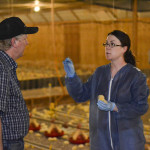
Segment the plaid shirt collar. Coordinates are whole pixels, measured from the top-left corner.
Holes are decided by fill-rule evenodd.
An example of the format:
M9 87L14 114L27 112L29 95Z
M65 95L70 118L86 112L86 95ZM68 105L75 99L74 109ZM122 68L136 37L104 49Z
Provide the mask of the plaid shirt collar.
M1 50L0 49L0 54L2 57L3 59L4 57L4 61L5 59L8 65L9 66L11 66L9 67L16 70L17 68L17 63L5 52Z

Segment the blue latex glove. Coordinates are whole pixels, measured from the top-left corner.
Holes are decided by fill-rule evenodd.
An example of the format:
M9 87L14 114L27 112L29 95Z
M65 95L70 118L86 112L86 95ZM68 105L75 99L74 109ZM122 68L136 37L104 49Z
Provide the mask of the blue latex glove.
M63 62L64 66L64 69L67 75L67 77L74 77L75 73L75 71L73 63L70 58L66 58Z
M99 109L101 110L108 111L113 111L115 107L116 106L114 102L109 101L106 103L100 100L98 100L97 104Z

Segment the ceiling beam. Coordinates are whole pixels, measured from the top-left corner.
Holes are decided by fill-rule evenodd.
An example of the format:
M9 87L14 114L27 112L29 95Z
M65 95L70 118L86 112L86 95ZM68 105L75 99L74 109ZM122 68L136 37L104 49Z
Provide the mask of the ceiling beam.
M49 24L49 20L44 16L42 12L39 12L39 15L44 19L47 24Z
M73 10L70 10L71 12L75 17L79 22L80 20L80 19L77 15Z

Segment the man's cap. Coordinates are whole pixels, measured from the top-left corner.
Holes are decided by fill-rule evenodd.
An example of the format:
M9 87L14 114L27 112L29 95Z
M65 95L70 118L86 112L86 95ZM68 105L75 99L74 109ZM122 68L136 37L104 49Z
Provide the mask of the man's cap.
M38 32L38 27L26 27L22 20L18 17L12 17L4 19L1 23L0 21L0 40L10 39L11 38L21 34L33 34L37 32Z

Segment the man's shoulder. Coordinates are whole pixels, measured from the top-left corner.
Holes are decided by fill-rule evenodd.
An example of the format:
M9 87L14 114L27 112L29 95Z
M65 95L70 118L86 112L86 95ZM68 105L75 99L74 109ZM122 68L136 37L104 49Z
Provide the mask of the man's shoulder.
M3 63L2 59L0 59L0 71L7 71L8 69L8 68L4 62Z

